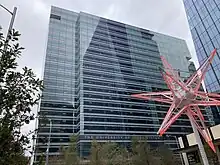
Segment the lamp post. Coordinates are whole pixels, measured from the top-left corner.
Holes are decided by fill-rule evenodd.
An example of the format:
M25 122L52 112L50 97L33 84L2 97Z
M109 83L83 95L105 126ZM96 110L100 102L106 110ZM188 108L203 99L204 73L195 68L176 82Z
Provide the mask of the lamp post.
M49 151L50 145L51 131L52 127L52 123L51 119L49 119L50 125L49 134L47 147L46 154L46 160L45 165L48 165Z
M5 50L7 48L7 44L9 40L10 33L13 27L14 22L17 10L17 7L14 7L13 12L12 12L1 4L0 3L0 7L1 7L6 10L6 11L12 15L9 26L6 38Z

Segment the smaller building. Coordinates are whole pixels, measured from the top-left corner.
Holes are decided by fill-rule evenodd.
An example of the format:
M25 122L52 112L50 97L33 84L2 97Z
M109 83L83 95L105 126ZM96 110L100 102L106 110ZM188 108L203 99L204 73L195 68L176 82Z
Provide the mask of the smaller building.
M198 147L194 133L192 133L187 135L179 137L178 140L180 149L179 149L174 152L178 153L181 153L182 155L183 160L185 164L186 165L196 165L201 162L201 158L199 152ZM207 146L206 148L206 142L203 141L203 143L205 147L206 152L210 165L219 165L220 163L220 124L208 128L209 133L212 139L216 149L216 153L212 152L212 150Z

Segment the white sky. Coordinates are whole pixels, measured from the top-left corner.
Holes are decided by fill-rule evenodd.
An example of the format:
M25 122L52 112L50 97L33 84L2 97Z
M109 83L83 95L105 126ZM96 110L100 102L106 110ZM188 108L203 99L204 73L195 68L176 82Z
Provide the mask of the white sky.
M17 15L14 26L15 29L20 31L22 35L20 39L21 45L26 48L22 56L19 60L20 67L27 66L32 68L37 75L41 77L43 61L45 54L47 34L49 19L50 6L53 5L77 12L82 11L103 17L151 30L162 33L181 38L186 40L190 51L194 61L198 62L197 60L186 17L183 4L183 0L1 0L0 3L12 11L14 6L18 7ZM0 8L0 24L5 32L8 27L10 19L10 14ZM25 130L29 128L34 128L34 122L32 122Z

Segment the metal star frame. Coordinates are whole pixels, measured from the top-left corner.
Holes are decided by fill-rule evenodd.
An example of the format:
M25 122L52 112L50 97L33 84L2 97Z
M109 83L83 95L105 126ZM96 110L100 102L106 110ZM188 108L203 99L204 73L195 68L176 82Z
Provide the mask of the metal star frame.
M190 120L192 125L196 126L196 128L211 148L215 152L215 148L212 142L212 140L204 123L204 117L200 110L199 106L213 106L220 105L220 95L216 93L208 93L199 91L202 81L204 80L205 74L207 72L208 68L216 54L217 49L214 49L210 56L207 59L187 81L183 82L180 77L177 71L175 71L162 55L161 57L164 68L160 69L163 77L170 91L152 92L146 93L134 94L131 96L138 98L166 103L171 105L158 131L158 134L163 135L167 130L182 114L186 114Z

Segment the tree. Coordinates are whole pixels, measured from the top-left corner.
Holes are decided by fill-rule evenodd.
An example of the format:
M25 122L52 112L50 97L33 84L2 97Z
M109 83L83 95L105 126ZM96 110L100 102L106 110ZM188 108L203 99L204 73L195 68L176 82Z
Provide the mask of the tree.
M91 145L90 160L90 165L102 165L102 164L100 156L101 146L98 142L97 144L97 141L93 140L93 141Z
M69 145L65 150L64 148L63 154L64 152L64 157L65 165L78 165L80 164L80 160L77 153L77 142L76 144L77 137L75 136L71 136Z
M132 143L132 164L137 165L150 165L154 164L155 165L157 160L155 157L153 150L150 146L146 141L146 139L138 140L137 138L133 138Z
M43 87L42 81L36 77L32 70L25 67L20 71L18 71L18 65L16 60L21 56L22 50L25 49L19 46L18 40L20 35L16 30L11 30L9 39L6 43L4 36L3 38L3 33L0 32L0 164L9 165L13 165L18 163L19 159L21 162L26 161L26 157L24 155L24 151L30 149L29 141L30 139L28 135L21 133L21 127L25 125L25 124L29 124L31 120L34 120L34 115L31 110L33 106L37 104L40 97L40 92Z
M116 143L107 142L105 143L98 143L98 142L94 140L92 143L91 151L90 162L91 165L107 165L114 164L115 162L115 158L117 154L117 149L118 147Z
M132 144L131 149L128 150L127 148L111 142L103 143L98 143L95 139L92 143L90 155L90 165L173 165L177 164L177 163L173 154L166 146L154 147L154 148L148 144L146 138L141 139L141 140L136 137L132 139Z
M132 165L131 162L130 157L131 155L127 149L127 148L120 146L118 146L117 153L115 154L114 161L115 165Z
M163 145L158 148L157 149L158 154L156 155L158 155L158 159L162 160L161 161L161 165L176 165L176 161L177 162L171 150L170 151L166 145Z
M64 159L60 159L62 158L58 155L53 155L55 156L50 156L48 162L49 165L63 165L64 163Z
M113 165L118 164L116 163L120 161L116 158L120 158L120 148L116 143L108 142L106 143L102 143L100 153L100 157L103 165Z
M45 155L43 154L41 154L38 162L36 163L33 164L35 165L45 165Z
M129 163L127 161L128 157L128 153L126 149L127 148L122 147L115 143L110 142L102 143L98 143L95 141L92 142L92 143L90 159L90 165L125 165Z

